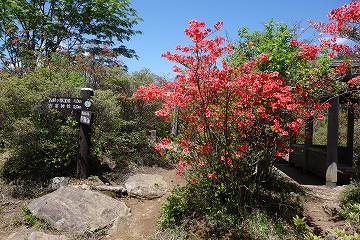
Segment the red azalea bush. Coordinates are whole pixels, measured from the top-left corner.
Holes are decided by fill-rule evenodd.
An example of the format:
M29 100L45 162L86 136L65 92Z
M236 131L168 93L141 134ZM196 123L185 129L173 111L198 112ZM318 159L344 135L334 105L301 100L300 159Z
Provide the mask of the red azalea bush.
M175 47L184 54L166 52L163 56L179 64L174 67L174 72L178 73L174 82L168 82L161 86L152 85L139 87L134 95L145 100L161 99L163 103L162 108L155 113L169 121L176 116L180 125L180 135L175 141L177 148L167 148L166 153L176 157L178 161L178 174L182 174L210 199L225 201L233 204L227 204L240 211L245 201L255 193L257 186L268 178L275 160L286 155L289 148L288 144L289 136L294 133L298 133L306 118L316 115L316 110L322 109L328 106L309 100L307 90L299 84L295 86L286 85L277 72L264 73L256 70L256 66L260 63L268 60L268 55L263 53L253 60L234 67L223 58L232 52L232 46L224 44L225 38L218 36L208 40L208 36L223 26L221 22L216 23L213 30L205 27L205 23L193 20L189 24L189 28L185 29L185 34L192 39L193 45ZM164 139L161 144L154 145L164 155L163 146L171 143L168 139ZM172 111L176 105L177 111Z

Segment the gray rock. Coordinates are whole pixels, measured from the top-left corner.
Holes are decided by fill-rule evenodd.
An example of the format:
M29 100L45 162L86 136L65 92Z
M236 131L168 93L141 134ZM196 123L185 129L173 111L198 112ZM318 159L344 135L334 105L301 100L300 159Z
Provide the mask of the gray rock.
M324 203L324 204L323 208L325 212L332 216L336 215L339 211L340 210L340 206L338 204L331 202L328 202Z
M329 240L337 240L338 238L336 233L331 229L326 229L325 231L325 235L324 239Z
M62 186L67 186L68 184L68 178L62 177L55 177L51 179L49 185L49 189L54 191L55 190L59 189Z
M74 187L64 186L49 194L45 195L30 202L28 206L32 213L37 217L42 217L49 221L53 226L56 229L62 232L83 232L87 230L93 231L102 228L111 226L115 223L120 224L130 215L130 209L123 203L101 193Z
M151 199L158 198L164 195L168 189L167 184L163 179L163 177L159 175L141 174L137 174L128 178L128 179L125 183L125 185L127 192L129 196L143 198L147 199Z
M24 230L22 231L16 232L7 237L6 240L27 240L29 235L30 235L31 231L32 230Z
M101 185L93 187L97 190L102 191L108 191L116 193L125 194L126 192L126 188L122 186L110 186L104 185Z
M26 230L24 231L18 232L11 235L6 239L9 240L67 240L69 239L65 236L59 235L55 235L47 234L42 232L36 231L32 232L31 230Z

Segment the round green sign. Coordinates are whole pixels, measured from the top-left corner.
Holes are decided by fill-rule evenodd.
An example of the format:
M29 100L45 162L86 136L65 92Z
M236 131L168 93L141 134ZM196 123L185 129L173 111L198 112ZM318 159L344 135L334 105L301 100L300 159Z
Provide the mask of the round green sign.
M84 102L84 106L87 108L89 108L91 105L91 101L88 100Z

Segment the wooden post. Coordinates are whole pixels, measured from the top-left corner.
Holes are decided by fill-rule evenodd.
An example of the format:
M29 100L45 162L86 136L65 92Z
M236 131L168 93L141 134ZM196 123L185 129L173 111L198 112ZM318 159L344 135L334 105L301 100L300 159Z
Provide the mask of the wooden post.
M330 100L331 107L329 109L328 119L327 140L327 148L326 171L326 185L332 187L336 187L337 181L337 174L338 152L338 141L339 119L339 97L335 97Z
M313 142L313 119L306 121L305 132L304 150L303 157L303 172L305 172L305 174L308 170L309 152L308 148L312 146Z
M90 154L91 132L91 126L90 124L82 123L80 120L80 128L78 145L77 168L77 177L83 179L87 178L89 175L89 158ZM81 91L80 97L83 99L90 99L90 97L94 94L93 89L89 88L82 88Z
M346 165L351 166L353 165L353 157L354 139L354 109L353 107L349 107L348 109L347 124L347 154Z
M157 139L157 131L155 130L150 130L150 137L151 141L155 143Z

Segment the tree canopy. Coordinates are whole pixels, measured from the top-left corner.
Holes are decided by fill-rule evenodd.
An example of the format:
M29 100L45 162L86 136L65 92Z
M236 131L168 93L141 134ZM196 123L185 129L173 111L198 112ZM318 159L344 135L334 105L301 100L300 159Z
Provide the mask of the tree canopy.
M61 51L73 52L84 48L95 54L101 50L105 46L111 50L115 56L121 55L129 58L137 57L134 50L127 48L124 44L125 41L129 41L132 36L142 32L138 30L134 30L134 26L143 19L138 17L136 10L130 7L130 0L12 0L0 0L0 49L2 68L18 74L24 69L34 67L39 58L49 57L52 52Z

